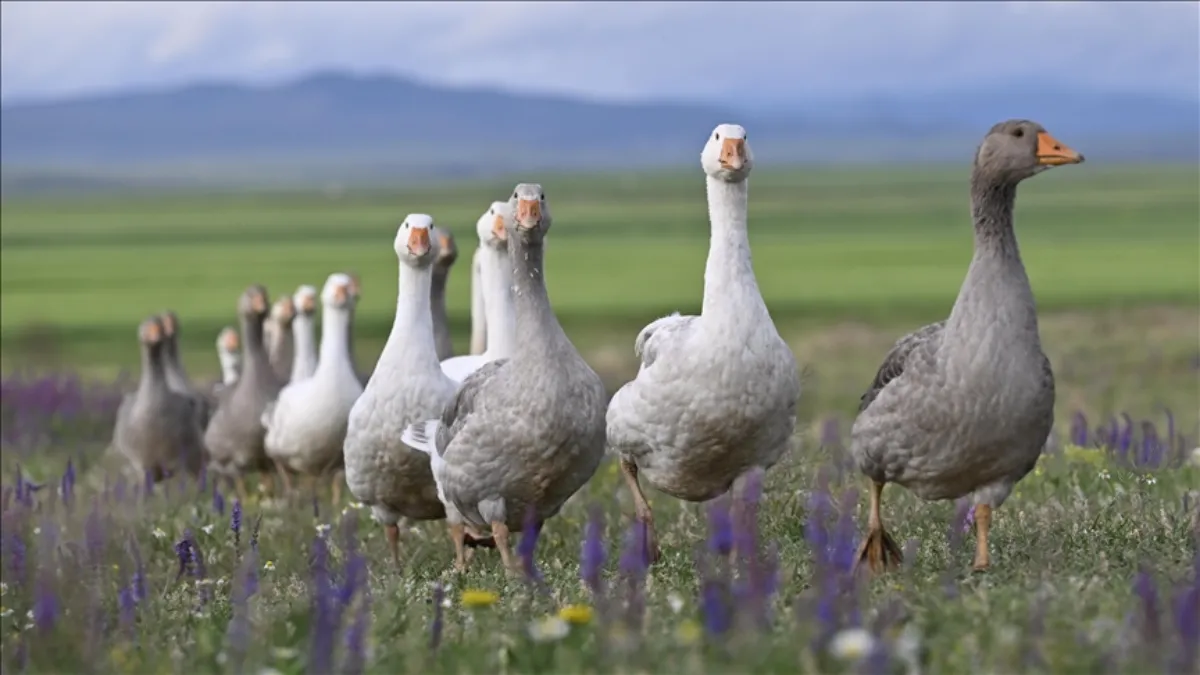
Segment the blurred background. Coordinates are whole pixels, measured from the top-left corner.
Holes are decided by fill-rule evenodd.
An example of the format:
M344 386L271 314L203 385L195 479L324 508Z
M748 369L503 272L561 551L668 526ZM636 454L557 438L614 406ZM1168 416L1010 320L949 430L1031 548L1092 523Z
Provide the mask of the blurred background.
M108 378L137 365L137 321L167 307L180 313L185 366L199 380L217 377L216 333L234 322L236 297L249 283L264 283L275 297L344 269L359 273L364 288L355 332L361 356L377 356L391 326L395 295L394 230L407 212L426 212L457 235L462 254L450 277L449 309L459 351L467 349L469 264L475 218L519 181L542 182L556 212L547 276L555 311L585 356L613 387L637 371L631 344L640 326L670 311L699 311L708 233L699 151L713 125L732 121L746 126L758 161L752 178L751 237L760 286L777 322L808 371L807 405L849 412L894 338L949 311L971 256L967 179L974 149L992 123L1015 117L1034 119L1089 159L1023 184L1018 202L1018 234L1042 315L1043 338L1059 378L1060 411L1152 413L1166 404L1196 418L1200 345L1200 4L1188 2L830 3L509 3L3 2L0 92L2 368L68 371Z

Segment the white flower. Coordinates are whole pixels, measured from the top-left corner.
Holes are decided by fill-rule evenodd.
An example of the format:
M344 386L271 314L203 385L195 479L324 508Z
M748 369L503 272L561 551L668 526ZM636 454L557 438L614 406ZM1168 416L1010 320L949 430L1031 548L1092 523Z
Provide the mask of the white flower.
M36 526L33 530L33 534L38 536L41 532L41 528Z
M0 613L0 618L7 618L13 614L13 610L9 608L4 608Z
M537 642L544 642L560 640L569 634L570 627L566 621L556 616L549 616L542 619L533 621L529 626L528 631L531 638Z
M317 524L315 527L318 536L325 536L331 529L331 525L327 524Z
M1196 447L1191 453L1190 459L1191 463L1195 465L1200 466L1200 447Z
M854 628L840 631L832 640L829 649L834 656L840 659L857 661L868 655L874 647L876 641L873 635L865 629L859 628Z
M297 650L291 648L277 647L272 650L275 657L282 659L290 659L296 657L298 654Z
M153 536L157 539L162 540L167 537L167 533L161 529L156 527L152 532L152 536Z
M263 564L263 569L268 571L275 570L275 562L268 560Z
M1152 485L1156 484L1157 481L1155 477L1151 476L1147 476L1145 479L1145 483L1148 485Z
M214 529L214 525L210 524L202 527L202 531L207 535L211 535Z
M1112 477L1108 470L1101 470L1099 473L1099 477L1104 480L1108 480Z
M682 609L684 605L684 601L682 597L676 593L672 592L668 594L667 599L668 604L673 613L678 614Z
M7 592L8 588L8 584L4 582L0 582L0 596L5 595Z

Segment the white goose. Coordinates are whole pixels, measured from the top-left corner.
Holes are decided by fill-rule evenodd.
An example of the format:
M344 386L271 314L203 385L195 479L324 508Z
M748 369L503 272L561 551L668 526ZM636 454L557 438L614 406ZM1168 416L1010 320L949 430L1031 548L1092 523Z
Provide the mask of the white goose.
M637 377L614 394L607 411L608 448L619 456L621 469L634 498L637 519L646 526L652 557L658 558L651 511L638 481L639 469L654 488L686 501L707 501L731 489L735 481L753 467L770 468L790 446L801 388L795 357L777 331L755 281L747 232L748 177L754 163L743 127L724 123L712 132L700 158L706 175L711 234L701 315L693 316L672 315L652 322L638 334L633 348L642 361Z
M347 486L357 500L371 507L373 518L384 526L394 562L399 560L399 523L402 519L435 520L445 517L426 455L405 445L399 440L407 425L438 416L457 391L457 384L443 373L438 362L433 326L430 289L440 241L429 234L434 228L432 216L410 213L400 225L393 245L399 261L396 311L392 330L378 359L373 375L352 410L343 449Z
M262 423L266 429L264 448L280 472L286 488L290 487L286 469L313 476L335 469L341 464L343 443L350 411L363 390L350 362L347 344L351 309L353 305L352 280L348 275L336 273L329 276L322 292L323 313L320 352L316 371L310 378L285 386L274 403L268 405L262 416ZM340 491L341 476L336 476L333 486L335 502Z
M486 319L486 348L483 353L452 357L441 362L442 371L455 382L460 382L487 363L502 358L508 358L513 354L516 340L516 325L512 268L508 259L507 238L505 223L510 216L510 204L494 201L492 205L477 221L477 233L481 241L476 256L480 265L480 288Z
M296 383L311 377L316 370L318 361L313 319L317 304L317 291L312 285L301 285L293 295L292 300L295 310L295 315L292 321L291 328L293 334L294 352L289 382Z
M474 355L482 354L486 348L486 322L485 309L480 270L481 264L480 262L482 247L476 247L473 255L471 267L471 328L469 354ZM495 201L490 212L503 203Z

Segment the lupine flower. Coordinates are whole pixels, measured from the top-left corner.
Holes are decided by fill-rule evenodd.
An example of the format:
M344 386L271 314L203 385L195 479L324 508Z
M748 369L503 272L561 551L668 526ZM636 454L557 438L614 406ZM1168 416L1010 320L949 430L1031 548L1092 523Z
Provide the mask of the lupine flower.
M1185 587L1179 594L1174 603L1174 618L1176 627L1180 640L1180 653L1178 659L1177 668L1179 672L1195 672L1197 665L1197 660L1200 656L1200 577L1197 577L1189 587ZM1200 562L1200 553L1195 559Z
M240 499L235 498L233 502L230 522L230 526L234 536L235 544L235 548L240 547L240 535L242 520L242 507Z
M331 672L334 661L334 651L336 646L333 639L338 627L338 615L341 609L334 606L328 568L328 548L324 537L316 536L313 541L310 567L312 578L311 596L313 619L310 635L310 650L308 668L310 672L321 674Z
M627 532L619 561L619 570L624 578L627 590L626 603L626 618L632 627L639 628L644 614L643 584L648 565L647 529L643 523L634 521Z
M370 623L370 605L369 598L364 594L360 601L358 611L344 638L346 653L341 672L347 675L357 675L364 670L366 662L366 640Z
M192 546L190 530L185 532L185 536L174 545L174 549L179 565L177 572L176 580L180 579L184 574L190 571L192 560Z
M1158 592L1154 580L1146 568L1142 567L1136 576L1134 584L1134 590L1140 601L1142 610L1141 621L1142 632L1144 641L1150 645L1157 644L1161 636Z
M217 512L219 515L223 515L225 511L225 500L217 485L214 484L212 491L212 500L213 510Z
M728 501L724 497L713 500L708 506L709 526L710 533L708 543L709 550L719 555L727 555L733 550L734 544L733 524Z
M32 611L34 623L41 632L48 632L53 628L59 612L59 602L50 580L43 575L38 581L34 606Z
M594 505L589 511L589 516L585 529L584 539L581 548L581 555L580 574L582 579L595 596L599 596L602 592L602 578L601 573L605 564L607 553L603 538L604 523L602 511Z
M1089 430L1087 418L1082 411L1076 411L1073 416L1071 425L1070 434L1071 443L1076 446L1083 447L1087 447L1089 438Z
M523 570L527 579L532 582L541 586L543 582L542 576L536 565L535 554L542 524L536 520L536 513L531 506L528 510L522 530L521 540L518 544L517 554L521 560Z
M701 607L704 620L704 626L706 633L715 636L723 635L731 628L733 611L728 585L721 580L710 579L703 582L701 597Z
M120 624L128 629L132 629L134 622L134 617L137 601L134 596L134 592L131 586L122 586L119 591L118 597Z
M256 518L251 534L251 547L256 553L258 548L258 540L260 527L262 518L261 512Z

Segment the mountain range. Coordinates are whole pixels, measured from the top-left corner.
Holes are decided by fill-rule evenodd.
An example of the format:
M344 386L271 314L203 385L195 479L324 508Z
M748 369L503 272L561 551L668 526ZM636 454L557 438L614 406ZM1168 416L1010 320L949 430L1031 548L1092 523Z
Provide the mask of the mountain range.
M592 170L664 167L694 161L703 138L718 122L737 121L748 127L760 163L962 161L992 123L1011 117L1035 118L1068 144L1086 149L1090 161L1196 161L1200 156L1200 101L1087 90L1046 83L1019 83L952 92L926 92L855 99L818 99L784 109L701 102L605 102L477 88L447 88L394 76L327 72L272 86L202 83L161 90L128 92L0 106L0 163L5 193L54 185L61 189L128 184L351 182L407 177L435 179L508 173L532 169Z

